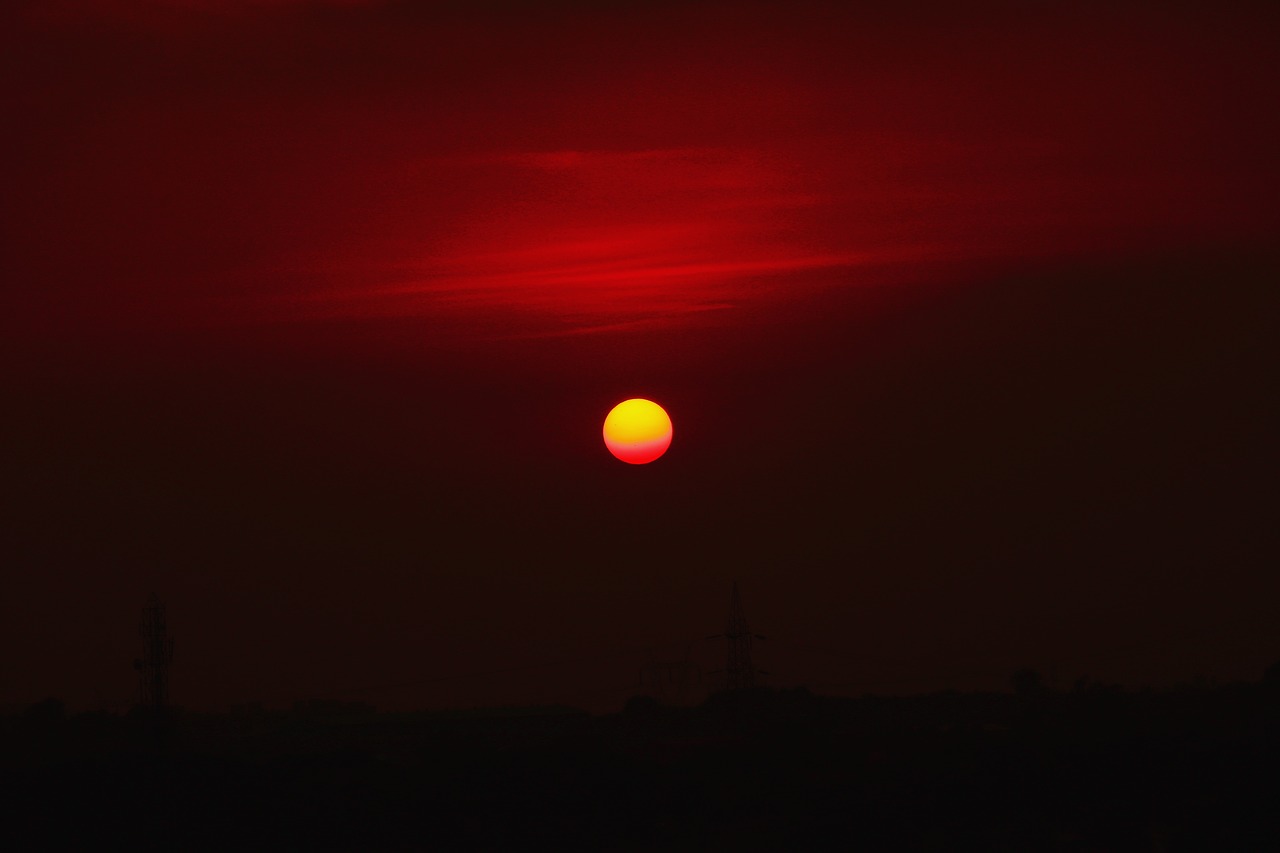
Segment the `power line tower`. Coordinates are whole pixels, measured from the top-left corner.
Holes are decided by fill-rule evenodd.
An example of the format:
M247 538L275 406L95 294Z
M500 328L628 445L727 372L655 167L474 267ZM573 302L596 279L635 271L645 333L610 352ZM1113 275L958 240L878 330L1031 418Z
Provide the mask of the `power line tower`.
M173 655L174 641L168 634L164 606L153 592L143 610L138 629L143 640L143 657L134 660L134 668L139 672L141 707L158 715L164 711L168 703L169 671Z
M702 670L691 661L691 646L686 646L683 659L658 659L650 649L650 663L641 669L641 688L660 702L667 704L683 705L688 698L690 691L702 683Z
M726 687L731 690L754 687L759 683L759 676L768 674L752 665L752 639L765 640L764 636L751 633L743 611L737 582L733 581L727 629L723 635L712 635L712 638L723 636L727 642L727 658L724 672L726 676Z

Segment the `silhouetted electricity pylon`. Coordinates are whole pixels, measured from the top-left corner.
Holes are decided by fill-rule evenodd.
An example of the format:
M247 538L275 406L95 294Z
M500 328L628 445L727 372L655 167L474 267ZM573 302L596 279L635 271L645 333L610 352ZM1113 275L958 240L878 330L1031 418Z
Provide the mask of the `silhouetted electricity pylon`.
M702 682L702 670L691 662L691 648L686 646L683 659L669 660L660 660L650 651L650 663L641 669L641 688L654 698L665 704L683 704L688 698L691 689Z
M173 655L174 641L168 634L164 606L153 592L144 610L138 628L143 641L143 656L135 660L134 667L139 672L141 707L158 713L163 711L168 704L169 669Z
M758 676L768 674L752 665L752 639L765 640L764 636L751 634L742 607L737 582L733 581L727 630L721 635L712 635L709 639L723 636L727 642L727 658L724 670L727 688L732 690L757 686L759 680Z

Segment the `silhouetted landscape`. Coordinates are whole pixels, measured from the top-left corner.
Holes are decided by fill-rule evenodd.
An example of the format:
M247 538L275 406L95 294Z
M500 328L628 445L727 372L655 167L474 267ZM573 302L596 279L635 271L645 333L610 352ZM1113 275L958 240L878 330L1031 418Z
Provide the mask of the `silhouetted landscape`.
M729 849L1245 850L1280 843L1276 771L1280 757L1280 666L1261 682L1137 692L1083 681L1070 691L1050 691L1032 671L1015 674L1011 692L841 698L760 687L715 693L699 707L667 707L646 696L633 697L618 714L594 715L560 706L382 714L366 704L316 700L278 711L250 705L228 714L65 714L58 700L47 700L2 720L7 829L44 847L85 848L120 840L140 849L503 849L542 847L634 850Z
M1110 3L577 0L20 0L0 4L6 134L0 137L0 562L0 849L245 850L1280 850L1280 539L1276 522L1280 292L1280 3ZM609 428L611 413L640 399L664 413L657 432Z

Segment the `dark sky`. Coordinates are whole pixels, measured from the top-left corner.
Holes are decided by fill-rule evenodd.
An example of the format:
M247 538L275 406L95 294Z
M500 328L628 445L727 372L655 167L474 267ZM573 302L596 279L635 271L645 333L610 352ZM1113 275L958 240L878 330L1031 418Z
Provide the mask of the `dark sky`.
M646 661L683 656L715 669L731 580L738 579L771 684L853 693L1001 687L1017 666L1037 666L1064 687L1083 675L1135 685L1255 677L1280 655L1276 534L1277 171L1280 16L1266 4L903 4L888 12L824 4L459 4L66 0L19 4L4 12L3 273L4 594L0 598L0 706L61 695L75 707L126 708L135 695L136 618L150 591L165 599L176 644L174 701L193 708L332 695L397 708L539 701L616 708ZM676 425L671 451L648 467L614 461L599 439L604 414L631 395L662 402Z

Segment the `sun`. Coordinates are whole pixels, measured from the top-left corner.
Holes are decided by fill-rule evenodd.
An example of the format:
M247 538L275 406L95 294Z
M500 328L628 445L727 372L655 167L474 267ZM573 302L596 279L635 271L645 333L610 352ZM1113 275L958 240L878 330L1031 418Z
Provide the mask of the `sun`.
M660 458L669 447L672 437L672 422L666 411L659 405L647 399L633 398L617 404L609 413L604 422L603 435L605 444L611 453L620 460L632 464L645 464Z

